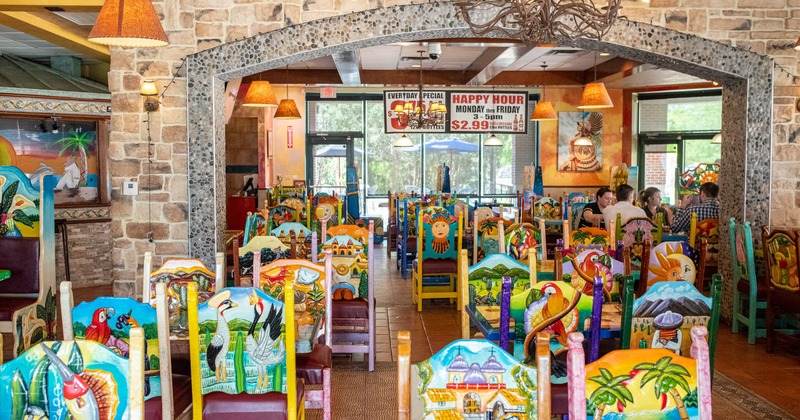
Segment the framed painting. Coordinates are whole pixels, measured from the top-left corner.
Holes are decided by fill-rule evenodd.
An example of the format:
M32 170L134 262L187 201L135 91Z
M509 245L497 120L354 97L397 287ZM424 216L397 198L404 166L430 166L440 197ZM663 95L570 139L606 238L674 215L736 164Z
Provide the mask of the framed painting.
M73 116L46 116L21 115L0 117L0 165L8 165L17 167L30 178L33 184L37 185L41 174L53 174L56 178L57 182L54 192L55 207L80 207L104 205L109 202L109 190L105 158L108 138L108 120Z
M597 172L602 170L602 137L603 115L598 112L559 112L558 148L557 153L559 171L584 172Z

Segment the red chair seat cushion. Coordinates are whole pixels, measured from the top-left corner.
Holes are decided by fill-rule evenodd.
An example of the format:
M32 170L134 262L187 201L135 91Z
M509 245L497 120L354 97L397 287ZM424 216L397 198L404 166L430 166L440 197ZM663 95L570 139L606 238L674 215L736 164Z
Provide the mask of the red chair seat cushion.
M551 384L551 414L569 414L568 389L568 384Z
M264 394L229 394L222 392L213 392L203 396L203 418L216 419L251 420L277 419L285 420L287 416L287 402L286 395L278 392L271 392ZM304 394L303 379L297 378L297 404L298 410L302 409L302 402Z
M744 280L745 279L740 279L737 285L737 290L744 295L749 296L750 291L749 290L749 282ZM756 285L757 297L760 300L766 300L766 288L762 281L758 281Z
M35 237L12 238L10 237L0 237L0 268L10 271L11 275L9 279L0 282L0 293L24 293L39 294L39 238ZM5 298L0 298L1 302Z
M357 298L350 300L334 300L332 303L332 318L335 319L367 319L369 315L369 308L367 299L363 298Z
M191 386L191 377L182 375L173 375L173 411L175 416L179 415L192 403ZM162 402L161 397L158 397L145 400L144 419L162 419ZM150 381L158 381L159 377L152 377Z
M322 344L316 344L310 353L296 353L296 367L297 377L304 379L307 384L323 384L323 370L331 368L332 364L332 351L330 347Z
M13 312L17 310L33 304L38 300L36 298L12 297L0 297L0 321L11 321Z
M440 275L457 274L457 261L452 259L427 259L423 261L423 275ZM418 265L418 260L414 260L413 264L413 268L416 272Z

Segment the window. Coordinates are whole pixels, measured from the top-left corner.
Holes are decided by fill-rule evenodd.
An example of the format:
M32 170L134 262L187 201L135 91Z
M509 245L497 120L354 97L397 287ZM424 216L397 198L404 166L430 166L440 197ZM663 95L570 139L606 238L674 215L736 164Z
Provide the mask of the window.
M515 144L513 135L505 134L499 134L496 136L502 140L504 146L493 146L483 147L483 195L500 195L515 194L516 190L521 188L522 182L518 182L516 178L513 163Z
M460 196L479 194L479 155L481 136L477 134L426 134L424 141L424 155L425 190L426 194L437 191L438 167L444 164L450 167L450 174L451 192Z
M346 132L362 131L363 123L363 101L353 101L343 100L341 101L308 101L308 133L315 133Z
M398 148L392 147L397 136L384 133L383 102L379 101L367 101L366 136L367 158L367 196L386 195L388 191L396 192L401 191L420 193L419 187L422 183L420 167L421 153L419 145L421 140L421 134L409 134L415 147L405 148Z

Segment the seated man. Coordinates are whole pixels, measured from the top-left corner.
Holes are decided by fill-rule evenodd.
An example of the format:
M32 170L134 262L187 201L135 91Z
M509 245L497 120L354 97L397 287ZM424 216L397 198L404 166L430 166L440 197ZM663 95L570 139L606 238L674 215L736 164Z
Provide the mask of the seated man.
M602 229L606 228L603 217L603 210L612 202L612 191L607 187L600 187L597 192L596 197L596 201L587 204L582 212L578 227L598 227Z
M611 206L606 207L603 211L603 215L605 226L609 228L612 220L616 222L617 214L621 214L621 223L624 224L632 218L641 217L646 217L645 211L641 208L633 205L634 197L635 196L633 187L627 184L623 184L618 186L615 192L617 203Z
M719 191L719 187L714 183L708 182L701 185L699 192L699 199L700 203L695 205L689 205L695 196L689 195L684 197L681 202L680 207L676 212L671 229L672 233L679 232L688 232L690 228L692 214L697 212L697 221L710 218L719 218L719 202L717 198Z

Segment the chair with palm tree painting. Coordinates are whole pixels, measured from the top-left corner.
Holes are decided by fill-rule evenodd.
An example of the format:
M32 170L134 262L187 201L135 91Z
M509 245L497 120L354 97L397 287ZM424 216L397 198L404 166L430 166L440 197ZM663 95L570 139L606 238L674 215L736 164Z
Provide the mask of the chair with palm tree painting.
M593 227L584 227L571 230L569 238L570 243L566 245L576 253L580 253L583 248L597 248L599 247L609 249L611 248L609 232L605 230Z
M665 349L650 349L616 350L587 365L582 343L584 339L582 334L574 333L569 336L569 415L570 419L585 420L590 415L596 419L611 418L618 419L645 415L653 419L712 419L711 375L712 369L709 363L709 349L706 339L707 332L705 327L695 325L691 330L692 341L691 354L678 355Z

